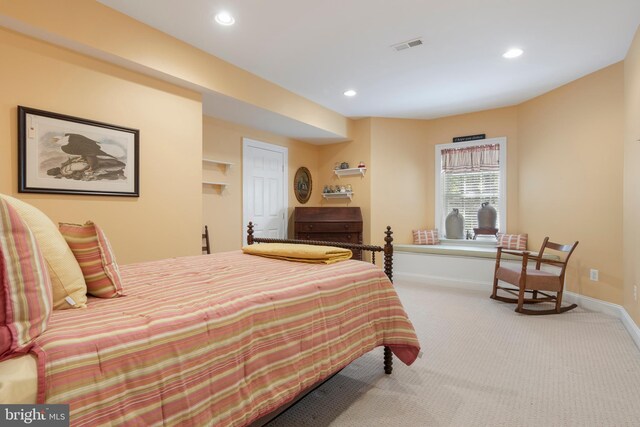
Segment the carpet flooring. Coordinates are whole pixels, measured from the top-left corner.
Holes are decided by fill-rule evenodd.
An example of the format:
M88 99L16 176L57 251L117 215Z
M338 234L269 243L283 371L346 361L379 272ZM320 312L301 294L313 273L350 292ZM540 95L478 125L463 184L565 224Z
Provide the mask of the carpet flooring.
M490 300L486 292L438 287L396 281L396 288L420 338L424 356L409 367L394 359L394 372L389 377L383 373L381 348L366 354L270 423L268 427L337 426L640 426L640 352L618 319L579 308L560 315L531 317L515 313L513 305Z

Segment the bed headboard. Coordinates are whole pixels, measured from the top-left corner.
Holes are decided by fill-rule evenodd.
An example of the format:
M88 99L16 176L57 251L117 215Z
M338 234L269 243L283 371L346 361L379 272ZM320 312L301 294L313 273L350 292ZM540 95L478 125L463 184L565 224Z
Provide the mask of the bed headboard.
M247 229L247 244L251 245L255 243L281 243L304 244L312 245L331 246L354 250L366 251L371 252L372 263L375 264L375 256L376 252L383 252L384 262L384 272L393 283L393 240L391 227L387 226L385 233L385 246L379 246L358 244L334 242L310 240L286 239L281 239L254 237L253 223L249 222Z

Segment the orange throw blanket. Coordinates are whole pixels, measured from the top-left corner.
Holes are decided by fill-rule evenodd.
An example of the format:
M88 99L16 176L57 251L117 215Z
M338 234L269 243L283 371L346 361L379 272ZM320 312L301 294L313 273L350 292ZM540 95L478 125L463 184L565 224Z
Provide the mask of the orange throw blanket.
M249 245L242 248L243 253L284 260L311 263L319 263L330 264L341 261L350 259L352 256L352 250L329 246L321 246L301 244L268 243Z

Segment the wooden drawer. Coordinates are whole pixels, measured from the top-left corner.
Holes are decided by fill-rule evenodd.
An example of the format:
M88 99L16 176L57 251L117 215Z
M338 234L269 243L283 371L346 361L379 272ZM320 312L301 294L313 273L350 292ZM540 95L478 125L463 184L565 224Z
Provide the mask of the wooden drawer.
M362 223L352 222L335 222L337 223L327 222L310 223L302 222L297 222L295 225L296 232L306 232L323 233L330 232L328 233L362 232Z
M306 240L313 240L334 242L355 243L359 243L360 233L355 232L351 233L306 233L297 233L296 236L297 239Z

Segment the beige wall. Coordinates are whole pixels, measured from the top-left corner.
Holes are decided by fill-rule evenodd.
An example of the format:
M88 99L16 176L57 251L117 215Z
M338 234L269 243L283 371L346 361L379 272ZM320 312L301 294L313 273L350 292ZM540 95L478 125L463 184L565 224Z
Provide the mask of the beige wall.
M640 324L640 303L635 299L633 290L634 286L640 287L640 146L640 29L639 29L632 44L624 63L625 84L624 103L625 122L624 133L624 186L623 221L624 243L624 306L637 323Z
M510 232L519 232L517 193L518 182L517 165L518 146L517 123L517 109L513 107L503 108L430 120L413 120L376 118L372 120L372 226L373 230L383 230L389 224L394 230L395 243L412 243L412 229L425 228L433 228L435 224L435 145L451 142L454 136L482 133L486 133L488 138L506 136L508 142L507 227ZM383 236L381 232L373 235L375 244L381 244Z
M345 143L326 145L320 147L319 176L319 188L322 189L326 185L344 185L351 184L354 195L351 201L347 199L320 199L320 206L335 207L360 207L363 218L363 240L366 244L370 241L371 223L371 196L372 192L371 175L371 149L370 145L371 131L371 119L362 119L354 122L352 134L354 139ZM356 167L360 161L364 162L368 169L364 176L355 175L339 178L334 172L336 163L348 162L350 167Z
M385 225L393 226L395 243L410 243L412 228L434 227L434 145L451 141L454 136L485 132L489 138L503 136L508 139L507 232L530 234L530 249L536 249L546 234L560 241L582 240L569 273L569 289L590 296L622 304L622 172L622 133L623 65L616 64L537 98L517 106L431 120L413 120L372 118L354 121L353 138L350 142L300 150L301 159L308 158L314 176L315 189L311 203L323 206L358 206L362 208L365 224L365 243L381 244ZM318 193L324 184L353 184L354 201L324 201ZM362 159L368 167L365 177L336 178L332 170L336 162L346 161L353 165ZM235 144L220 144L235 152L234 156L239 160L241 136L256 132L243 127L231 133ZM587 277L590 268L600 269L600 282L590 282ZM239 200L231 203L238 210L234 217L240 222L241 207ZM265 136L267 142L277 142L278 137ZM549 215L550 207L564 214ZM235 171L233 179L240 180L240 171ZM570 185L573 191L566 191L562 185ZM205 121L205 141L208 133ZM562 172L554 175L553 168Z
M200 96L189 90L1 29L0 48L4 66L0 68L0 105L6 114L0 116L0 156L5 166L0 169L0 192L13 194L40 207L56 221L83 221L91 218L105 228L122 263L199 253L199 226L204 223L211 225L215 251L238 249L241 244L241 142L243 136L289 147L290 182L298 166L310 168L315 187L308 206L361 206L365 222L365 242L381 243L384 226L392 225L397 243L411 242L411 228L434 226L434 145L450 141L456 135L476 133L508 137L508 232L528 232L534 250L545 234L559 240L581 240L570 275L569 289L614 303L624 303L637 322L640 312L631 290L639 279L640 203L638 170L640 127L640 42L637 36L624 63L613 65L518 106L432 120L364 119L354 122L95 2L68 0L62 8L52 2L30 0L0 3L0 23L28 31L35 29L40 35L190 87L218 92L337 134L351 136L351 142L318 147L213 119L202 120ZM18 104L141 129L141 198L17 194L16 108ZM320 194L323 184L353 184L355 195L353 201L324 201ZM362 160L369 168L365 177L336 178L332 171L335 162L347 161L353 165ZM226 176L220 168L200 162L202 154L237 164ZM225 193L201 185L203 172L206 179L230 181ZM589 268L600 269L600 283L588 281ZM290 191L290 212L297 203ZM103 27L111 27L110 37L104 37ZM94 25L97 16L102 25Z
M104 229L111 242L119 262L124 263L199 253L199 234L201 219L201 102L197 94L166 83L4 30L0 30L0 56L3 62L0 71L0 192L18 197L40 208L55 221L82 223L92 219ZM24 106L140 129L140 198L66 195L17 194L17 105Z
M96 1L76 0L65 0L63 5L57 1L22 0L0 2L0 24L21 31L32 32L34 36L45 38L122 64L133 69L193 88L219 93L271 111L343 137L348 137L351 120L337 113L194 47L105 6Z
M454 136L486 132L488 138L506 136L508 141L507 231L513 233L529 233L530 249L536 250L546 234L561 242L582 241L573 259L569 275L569 289L593 297L620 304L623 300L622 259L622 148L623 66L620 62L518 106L429 120L371 119L371 170L371 217L372 243L382 244L382 236L372 232L392 224L396 243L410 243L412 238L411 230L420 227L434 227L435 174L434 145L449 142ZM588 278L591 267L600 270L600 282L592 282Z
M432 188L434 169L432 148L427 142L427 133L428 123L423 120L390 119L374 118L372 122L371 139L371 169L370 173L372 190L371 203L371 243L379 245L384 243L384 230L390 225L394 233L394 243L412 243L411 230L415 228L432 225L432 215L433 197Z
M618 63L582 78L520 105L518 110L519 152L519 194L520 228L529 233L531 248L536 248L547 235L555 241L566 242L581 241L570 265L568 280L569 290L618 304L622 304L622 231L623 97L623 63ZM591 268L599 270L599 282L589 281L589 272Z
M202 186L202 200L203 224L208 224L213 252L220 252L240 249L245 242L246 224L242 224L242 142L244 137L288 148L288 165L289 183L293 182L293 178L297 169L302 166L307 167L312 175L312 192L310 200L303 206L315 206L320 205L322 185L318 171L319 153L320 147L291 139L205 116L203 123L203 157L233 163L232 168L226 172L220 166L204 163L203 178L209 181L230 183L227 189L221 192L218 187ZM295 197L291 184L288 203L289 237L293 236L292 212L295 206L302 206Z

